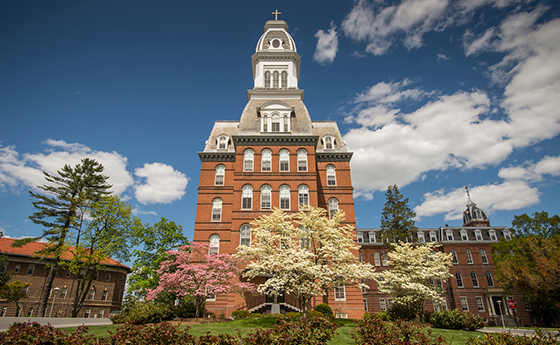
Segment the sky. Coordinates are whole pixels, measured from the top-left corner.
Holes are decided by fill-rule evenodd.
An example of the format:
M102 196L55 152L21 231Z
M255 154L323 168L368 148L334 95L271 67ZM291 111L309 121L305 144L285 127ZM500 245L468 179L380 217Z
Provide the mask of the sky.
M509 226L514 215L544 211L558 215L560 183L560 4L556 1L474 0L334 1L331 6L322 1L14 1L0 1L0 230L10 237L39 236L43 229L27 219L34 211L28 191L45 183L42 171L54 173L66 164L75 165L85 156L101 161L115 193L132 205L134 214L150 225L164 217L182 225L187 236L192 239L201 166L198 156L216 120L238 120L247 101L247 89L253 88L251 58L266 21L274 18L272 11L281 11L280 19L287 21L301 57L299 87L305 90L304 101L314 121L336 121L353 156L351 164L357 228L378 228L388 186L396 184L417 215L417 227L460 226L467 199L464 186L469 187L472 200L487 213L493 226Z

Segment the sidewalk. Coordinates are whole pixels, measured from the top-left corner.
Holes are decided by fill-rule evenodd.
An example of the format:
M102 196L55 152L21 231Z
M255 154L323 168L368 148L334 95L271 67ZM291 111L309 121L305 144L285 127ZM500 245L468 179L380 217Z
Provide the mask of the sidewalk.
M0 332L8 330L11 325L16 322L22 323L25 322L36 322L42 325L50 324L56 328L73 327L77 327L83 325L89 326L106 325L111 325L112 321L108 318L59 318L37 317L0 317Z
M521 336L525 335L530 336L534 334L535 334L535 330L531 329L527 329L507 328L488 328L486 327L478 330L479 332L488 333L504 333L504 332L513 334L514 335L521 335ZM551 331L543 330L543 332L550 333L558 333L555 331Z

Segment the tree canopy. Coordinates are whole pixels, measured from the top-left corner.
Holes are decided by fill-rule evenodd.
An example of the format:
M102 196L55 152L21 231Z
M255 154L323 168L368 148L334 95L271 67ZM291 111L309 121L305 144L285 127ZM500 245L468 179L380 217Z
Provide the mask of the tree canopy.
M397 185L389 186L385 194L386 200L382 213L381 220L381 228L380 235L383 242L388 243L396 243L400 241L406 242L416 238L414 235L417 230L414 219L417 214L408 206L409 198L403 198L402 194L400 193Z

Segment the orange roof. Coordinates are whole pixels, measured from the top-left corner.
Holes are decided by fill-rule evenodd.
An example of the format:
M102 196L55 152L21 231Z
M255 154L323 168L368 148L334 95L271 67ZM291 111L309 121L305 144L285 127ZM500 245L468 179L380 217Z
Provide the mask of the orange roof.
M10 246L16 241L16 239L0 237L0 253L5 254L34 257L39 257L34 253L43 249L47 244L43 242L30 242L26 244L21 247L14 247ZM109 258L102 263L106 265L117 266L130 270L131 268L111 258ZM73 254L69 251L64 254L62 258L69 261ZM72 249L75 247L71 247Z

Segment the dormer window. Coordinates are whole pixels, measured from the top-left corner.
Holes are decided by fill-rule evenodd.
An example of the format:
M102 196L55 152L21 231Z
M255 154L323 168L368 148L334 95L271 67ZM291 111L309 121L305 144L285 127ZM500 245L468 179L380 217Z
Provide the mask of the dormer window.
M323 141L324 149L328 150L333 149L334 149L335 144L335 140L333 136L329 135L327 135L323 137Z
M480 230L475 230L474 232L476 240L478 241L482 241L483 239L482 235L482 231Z
M446 230L446 236L448 241L454 241L453 230Z
M271 113L263 113L261 119L261 132L290 132L290 117L288 113L281 114L277 113L269 114Z
M507 239L508 240L512 239L511 238L511 234L509 230L505 229L503 231L503 237Z
M430 238L430 242L437 242L437 235L435 231L431 231L429 234Z
M496 232L495 230L489 230L488 234L489 234L491 240L493 241L497 241L497 237Z
M467 230L463 229L464 230L460 230L461 238L464 241L468 241L468 235Z
M218 136L217 143L218 149L223 150L227 149L228 145L228 136L224 135L223 135L219 137Z
M274 114L273 116L272 114L272 124L271 128L272 132L279 132L280 130L280 118L278 114Z
M423 231L419 231L417 234L418 240L420 243L424 243L425 241L424 233Z

